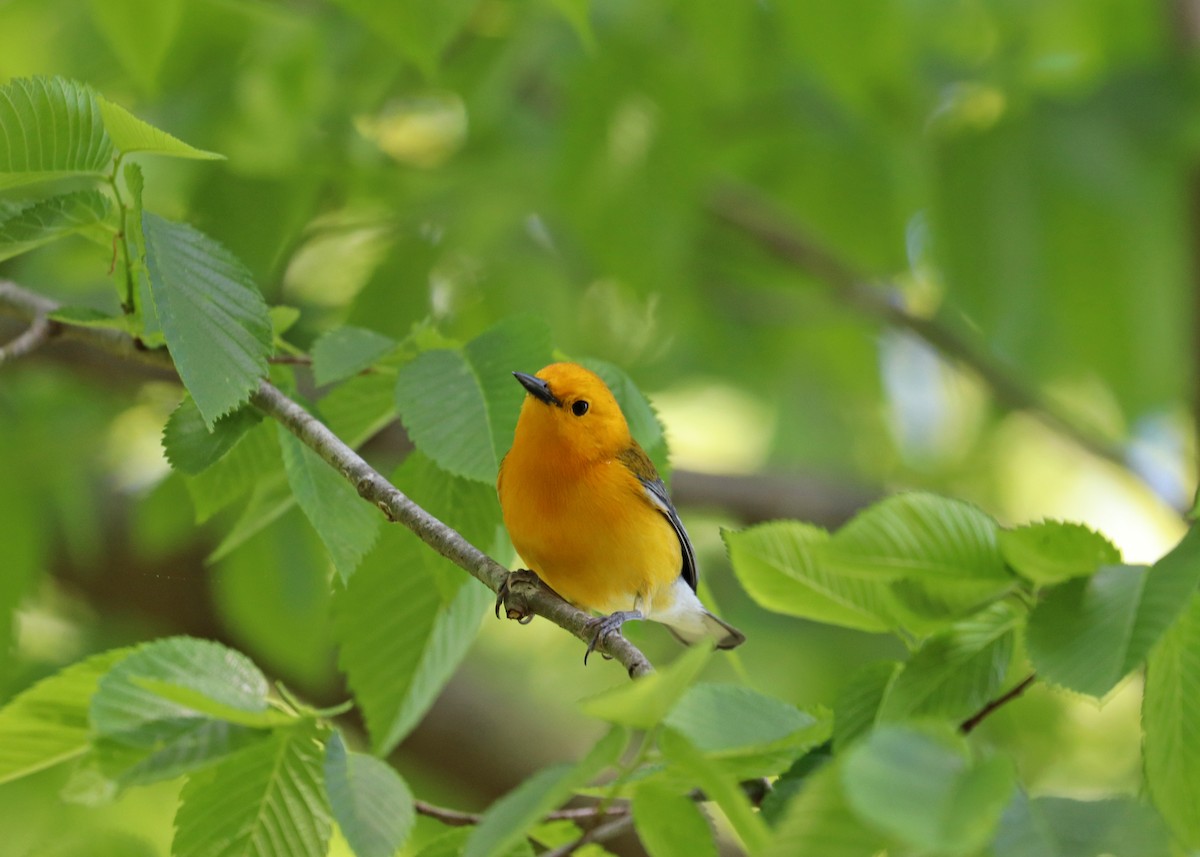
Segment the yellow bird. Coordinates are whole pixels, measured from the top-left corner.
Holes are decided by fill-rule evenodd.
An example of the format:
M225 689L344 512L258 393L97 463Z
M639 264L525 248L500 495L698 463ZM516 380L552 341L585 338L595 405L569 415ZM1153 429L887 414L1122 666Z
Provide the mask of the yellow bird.
M535 375L512 373L529 393L522 406L511 449L501 463L497 486L505 524L519 556L544 583L580 608L608 615L598 620L588 652L627 620L646 619L663 623L685 644L711 637L718 648L730 649L744 642L744 635L706 610L696 595L697 569L694 551L685 529L649 457L633 438L615 397L597 375L578 364L562 362L548 365Z

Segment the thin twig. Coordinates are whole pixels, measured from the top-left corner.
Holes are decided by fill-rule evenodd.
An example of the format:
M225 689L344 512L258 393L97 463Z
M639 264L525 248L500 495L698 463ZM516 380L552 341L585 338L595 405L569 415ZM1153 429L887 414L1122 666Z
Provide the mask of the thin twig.
M623 815L586 830L578 839L544 853L541 857L566 857L585 845L594 842L603 842L621 835L632 827L634 822L631 815Z
M57 332L59 325L43 315L37 315L27 329L4 346L0 346L0 364L25 356L50 340Z
M860 272L818 244L757 194L743 188L725 187L713 196L710 207L716 217L744 234L787 263L821 281L839 301L889 326L910 332L947 357L968 368L990 388L997 403L1005 409L1027 411L1062 436L1093 455L1130 473L1170 506L1175 505L1128 463L1122 446L1106 439L1080 424L1055 403L1017 377L1010 368L940 319L916 314L895 299L896 290L872 285Z
M508 570L469 543L465 538L408 498L322 423L264 379L250 399L256 407L276 419L349 481L362 497L380 509L390 521L401 522L429 546L477 578L495 592L507 578ZM520 611L541 616L589 643L592 637L591 616L564 601L545 586L524 584L514 590L510 603L516 602ZM62 336L94 345L124 357L161 367L174 366L166 349L147 350L122 331L104 328L84 328L61 323ZM0 313L30 320L47 315L57 309L59 304L10 282L0 282ZM640 650L616 632L601 640L596 649L621 663L633 679L653 671L653 667Z
M602 808L598 805L582 807L572 807L553 811L544 816L543 821L552 821L567 820L575 822L585 822L599 819L620 817L628 815L630 810L627 804ZM468 826L478 824L484 818L482 814L461 811L439 806L418 799L413 801L417 813L435 819L448 826Z
M268 362L277 365L312 365L312 357L305 354L279 354L269 358Z
M975 714L960 725L959 729L962 734L968 734L978 727L982 721L996 710L1024 693L1036 680L1036 673L1031 673L1013 688L995 699L989 702Z

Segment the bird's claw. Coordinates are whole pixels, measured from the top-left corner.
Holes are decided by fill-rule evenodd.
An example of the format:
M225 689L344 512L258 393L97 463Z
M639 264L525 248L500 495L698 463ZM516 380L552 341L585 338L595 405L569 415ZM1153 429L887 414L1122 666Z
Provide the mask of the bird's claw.
M642 613L636 611L617 611L609 615L592 619L588 627L595 630L585 652L584 662L585 666L589 656L602 644L606 644L610 636L614 634L620 634L620 629L625 622L632 619L642 619ZM602 658L611 659L611 655L601 652Z
M526 609L521 605L510 605L507 600L514 594L512 590L513 584L535 584L540 581L535 573L526 569L520 569L509 573L499 587L495 604L495 616L500 619L500 609L504 604L506 617L515 620L524 625L532 621L534 614Z

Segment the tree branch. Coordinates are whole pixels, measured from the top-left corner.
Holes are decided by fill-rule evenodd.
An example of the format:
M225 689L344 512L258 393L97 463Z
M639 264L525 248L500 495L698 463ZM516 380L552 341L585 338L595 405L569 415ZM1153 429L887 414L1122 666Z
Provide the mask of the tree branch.
M631 828L634 822L631 815L622 815L587 830L576 840L546 852L541 857L566 857L585 845L592 842L602 842L617 837Z
M495 592L507 578L508 570L469 543L465 538L408 498L322 423L264 379L250 399L256 407L276 419L348 480L362 497L380 509L390 521L402 523L430 547L478 579ZM592 638L591 616L564 601L544 585L521 584L513 588L507 603L518 611L542 616L588 643ZM62 337L89 343L126 358L161 367L174 367L166 349L148 350L122 331L104 328L89 328L60 324ZM9 282L0 282L0 313L28 320L44 317L59 307L57 303ZM654 670L644 654L617 632L601 640L596 649L621 663L633 679Z
M603 808L598 805L579 807L570 807L553 811L543 816L543 821L569 820L575 822L585 822L610 818L627 816L630 811L629 806L625 804ZM481 822L484 816L479 813L465 812L435 805L418 799L413 802L417 813L435 819L448 826L471 826Z
M709 205L715 217L747 236L781 260L823 282L835 298L850 307L889 326L912 333L944 355L966 367L990 388L996 401L1003 409L1027 411L1053 430L1091 454L1130 473L1173 509L1174 504L1130 465L1120 444L1112 442L1083 426L1034 387L1028 386L1008 367L938 318L918 315L893 298L896 290L871 285L859 272L815 242L757 194L744 188L726 187L716 192Z
M27 355L50 340L57 331L58 325L43 315L38 315L33 320L28 328L4 346L0 346L0 364Z
M978 727L982 721L996 710L1024 693L1036 680L1036 673L1031 673L1013 688L999 697L989 702L975 714L961 724L959 730L963 735L968 734Z

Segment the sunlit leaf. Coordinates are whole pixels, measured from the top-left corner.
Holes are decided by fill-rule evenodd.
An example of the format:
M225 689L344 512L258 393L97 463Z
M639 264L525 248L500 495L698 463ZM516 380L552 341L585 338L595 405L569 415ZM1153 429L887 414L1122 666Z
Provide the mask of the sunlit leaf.
M633 798L631 807L638 836L651 857L716 857L717 849L710 823L699 806L692 798L653 784L648 784L639 788Z
M188 225L170 222L147 212L142 216L154 309L180 376L195 401L206 425L211 428L221 416L247 401L267 371L267 359L272 347L272 335L266 305L248 270L222 246Z
M86 230L106 221L111 214L112 206L109 198L98 191L78 191L47 199L19 209L14 213L0 218L0 261L26 252L65 236Z
M1175 548L1149 569L1121 565L1105 567L1089 578L1073 579L1048 591L1030 615L1027 636L1030 655L1035 667L1047 680L1093 696L1103 696L1122 678L1142 663L1152 647L1189 602L1200 578L1200 531L1192 527Z
M494 485L500 461L509 450L525 391L512 376L513 371L536 371L547 363L550 351L548 327L541 320L518 316L498 324L458 350L438 349L424 352L400 369L395 392L402 421L415 445L447 472Z
M1131 797L1085 800L1051 797L1030 798L1018 789L1005 811L991 849L995 857L1094 857L1105 854L1133 857L1153 857L1170 853L1168 836L1161 818L1148 806Z
M113 152L112 143L105 131L96 97L90 89L76 82L60 78L35 77L14 79L0 87L0 189L77 176L99 176L108 168Z
M333 731L327 744L324 766L325 784L333 816L357 857L392 857L408 837L416 818L412 794L404 780L391 766L371 756L347 750L339 732Z
M328 384L352 376L365 369L396 346L396 342L390 338L369 329L345 326L332 329L318 339L312 348L314 379L318 385Z
M174 469L193 476L200 473L219 460L242 440L247 432L261 422L262 414L254 408L247 406L221 417L211 429L205 423L190 395L184 399L168 420L163 430L163 445L164 453Z
M886 585L876 581L839 575L830 571L819 559L814 548L828 541L828 533L816 527L796 521L780 521L762 524L743 530L722 532L735 573L749 595L762 606L773 611L866 631L884 631L890 628L891 597Z
M710 659L713 650L707 646L697 645L687 650L667 666L634 682L625 682L581 701L579 705L584 714L614 723L636 728L648 729L657 725L681 697Z
M998 537L1000 549L1007 563L1021 575L1040 585L1053 584L1070 578L1092 574L1102 565L1112 565L1120 562L1120 553L1105 537L1079 524L1050 521L1042 521L1008 530L1001 530Z
M268 683L261 671L245 656L214 642L187 637L173 637L147 644L124 659L101 680L90 706L91 725L99 735L135 747L153 747L197 726L201 721L233 715L233 722L269 725L274 722L268 715ZM156 691L167 685L178 686L183 696L163 695Z
M660 749L671 764L685 772L704 792L707 797L717 803L750 853L761 853L770 839L768 830L760 815L753 812L749 802L734 776L730 775L715 761L699 750L685 737L673 729L667 728L662 731L659 741Z
M130 647L99 654L66 668L25 690L0 709L0 783L29 774L82 754L90 744L92 735L88 719L88 708L102 677L135 650Z
M926 639L889 684L879 714L885 720L930 716L959 720L971 715L991 699L1003 683L1013 654L1016 630L1023 617L1014 607L1001 603Z
M484 610L493 600L491 592L398 526L383 529L379 542L335 601L335 632L340 648L339 660L365 716L373 750L380 755L390 751L422 718L473 642ZM494 532L500 513L493 488L450 476L416 453L395 473L394 482L424 508L479 543Z
M769 847L763 853L769 857L793 857L804 854L819 854L823 857L875 857L886 850L889 840L883 833L863 821L852 809L845 796L839 769L828 765L808 778L800 791L787 805L778 822Z
M883 725L849 749L841 767L841 780L849 806L873 826L923 851L949 853L971 853L989 840L1013 791L1013 772L1008 761L999 757L980 762L971 762L965 745L958 743L948 729L945 734L918 730L911 727Z
M202 771L191 775L181 793L172 848L175 857L324 857L332 829L323 786L323 728L314 721L304 721L296 726L275 732L269 739L243 750Z
M278 437L288 480L300 507L322 540L342 580L347 581L376 541L383 519L378 509L361 498L351 484L336 470L283 426L278 426Z
M1165 635L1150 656L1147 668L1142 714L1146 779L1151 797L1177 838L1190 849L1200 847L1200 685L1200 596L1193 595L1184 613Z

